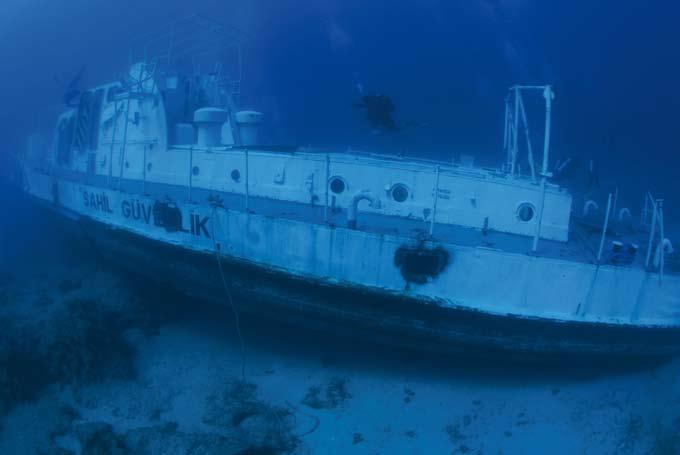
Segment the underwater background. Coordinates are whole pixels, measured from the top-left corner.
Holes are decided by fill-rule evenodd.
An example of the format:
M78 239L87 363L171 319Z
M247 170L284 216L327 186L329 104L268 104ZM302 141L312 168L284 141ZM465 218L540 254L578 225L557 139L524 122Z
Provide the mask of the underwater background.
M620 365L604 371L561 365L534 367L447 358L395 350L265 322L245 319L246 381L241 381L238 343L228 310L197 304L115 270L57 226L46 225L4 184L0 199L0 453L197 453L364 453L368 454L541 453L680 453L680 362L652 366ZM680 176L680 3L671 1L533 1L529 0L261 1L3 0L0 4L0 139L0 176L12 174L13 160L32 130L51 126L69 82L83 69L83 88L105 82L126 69L131 39L195 12L241 29L248 37L244 51L243 106L265 112L269 142L371 150L449 160L468 153L484 164L499 165L502 155L503 101L511 84L553 84L556 95L553 108L553 158L597 162L604 192L616 189L638 211L647 190L664 199L671 239L677 242L680 214L678 183ZM353 105L359 97L358 84L368 93L390 95L396 106L395 118L419 126L394 134L374 134ZM543 132L540 114L529 119L535 134Z

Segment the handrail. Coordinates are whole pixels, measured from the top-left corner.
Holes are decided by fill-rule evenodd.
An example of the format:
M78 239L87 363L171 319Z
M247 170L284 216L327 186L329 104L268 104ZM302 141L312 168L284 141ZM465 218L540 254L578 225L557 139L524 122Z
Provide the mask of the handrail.
M652 208L652 222L650 230L649 239L645 264L645 269L649 270L657 229L659 232L659 242L657 248L658 257L655 257L654 263L654 267L658 267L659 275L659 283L662 283L665 270L665 262L666 246L668 239L666 239L665 234L663 207L663 199L654 199L649 191L647 196Z
M143 176L142 191L143 194L146 194L147 172L147 147L148 146L144 145L143 150L143 167L142 172Z
M524 128L525 138L527 146L528 159L531 173L531 177L532 181L536 180L534 164L533 150L530 138L530 134L528 121L522 97L520 95L518 98L519 102L519 106L523 121L525 127Z
M645 262L645 268L648 268L650 263L652 247L653 244L657 221L657 208L656 203L648 191L647 196L651 202L652 210L652 221L649 238L648 245L648 249Z
M189 147L189 165L188 172L189 170L188 189L188 201L191 202L192 200L193 177L193 147Z
M330 177L330 158L329 153L325 153L325 193L324 191L325 196L324 217L324 222L327 224L329 220L328 214L329 196L328 192L330 181L329 183Z
M605 216L605 220L604 222L597 258L598 265L601 261L604 245L605 240L609 222L611 209L612 205L612 195L613 194L609 193L608 198L607 208Z
M542 219L543 219L545 203L546 187L547 184L545 176L541 180L541 197L538 216L536 223L536 229L534 235L532 247L532 251L535 253L537 251L540 234L542 226Z
M118 116L120 112L118 104L118 100L115 100L114 109L114 118L113 122L114 122L112 134L111 144L109 152L109 169L107 181L107 186L111 187L112 174L113 158L113 151L115 143L115 138L117 130L118 122Z
M245 204L246 212L250 211L249 210L249 154L248 149L245 149L244 154L245 152Z
M437 204L439 196L440 168L438 164L435 168L435 175L436 173L435 181L434 194L432 212L429 232L430 238L433 234L437 209Z
M663 205L663 201L659 199L658 206L659 213L660 239L660 248L661 246L660 255L659 278L659 283L662 284L663 280L665 261L665 252L664 243L666 239L665 237L664 228Z
M125 165L125 158L127 142L127 137L129 125L129 118L132 96L132 92L131 87L128 87L128 94L126 106L125 117L124 131L123 135L121 151L120 168L118 184L118 191L120 191L122 182L124 169ZM142 75L144 70L143 66L140 66L139 72L139 76L138 80L142 80ZM140 89L142 88L140 85Z

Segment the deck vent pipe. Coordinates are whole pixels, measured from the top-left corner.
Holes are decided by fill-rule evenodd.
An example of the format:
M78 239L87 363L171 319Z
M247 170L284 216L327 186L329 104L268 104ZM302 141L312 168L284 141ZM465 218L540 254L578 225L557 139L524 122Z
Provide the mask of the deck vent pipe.
M582 215L584 217L588 216L588 215L592 209L593 210L597 211L599 208L599 206L595 201L591 200L587 200L584 205Z
M260 128L262 124L264 116L261 112L246 110L248 111L240 111L235 114L235 118L239 133L241 144L239 145L248 146L261 145L259 135Z
M198 136L197 145L205 147L212 147L221 145L222 126L228 119L228 111L217 108L202 108L194 111L194 122L198 131Z
M624 207L625 208L620 209L618 217L619 221L623 221L626 219L631 219L632 217L632 215L629 209Z
M674 249L672 243L668 238L664 238L663 241L658 243L656 250L654 258L654 267L659 267L661 262L661 256L669 255L674 253Z
M354 195L348 210L348 222L347 226L351 229L356 229L357 225L357 215L358 205L361 200L365 200L369 201L370 207L378 210L381 206L380 200L371 192L368 190L362 190Z

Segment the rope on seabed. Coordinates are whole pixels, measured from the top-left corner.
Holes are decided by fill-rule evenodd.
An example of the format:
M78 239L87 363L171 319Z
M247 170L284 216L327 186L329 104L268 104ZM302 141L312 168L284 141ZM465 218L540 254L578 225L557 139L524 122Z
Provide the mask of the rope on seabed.
M287 401L286 400L286 405L293 410L294 415L296 414L300 414L313 420L314 423L311 429L294 437L302 438L314 432L319 428L320 424L320 419L317 417L307 413L303 412L296 406Z
M213 204L211 229L211 233L215 256L217 261L222 283L226 294L235 319L236 330L240 345L241 355L241 376L243 381L245 381L245 366L246 362L245 347L245 343L242 334L240 324L240 317L233 300L222 266L220 252L220 246L216 241L214 233L214 228L216 217L216 211L218 205ZM224 208L220 204L219 207Z
M214 233L214 228L216 217L216 211L218 207L224 209L224 207L219 199L211 202L213 206L212 211L211 235L215 254L224 289L231 307L236 323L236 329L240 344L241 350L241 359L242 363L241 368L242 380L245 381L245 366L246 362L245 349L245 345L240 326L240 318L232 297L222 266L220 252L220 246L216 241ZM314 421L310 429L298 435L293 435L297 438L302 438L315 432L320 427L320 419L317 417L302 411L296 406L287 401L285 402L287 407L293 411L293 415L300 414ZM284 428L280 415L276 412L273 413L278 422L280 429Z

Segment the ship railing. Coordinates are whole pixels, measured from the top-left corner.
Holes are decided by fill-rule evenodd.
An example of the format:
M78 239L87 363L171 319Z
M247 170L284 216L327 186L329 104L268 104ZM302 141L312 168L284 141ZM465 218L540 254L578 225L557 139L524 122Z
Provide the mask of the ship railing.
M664 199L655 198L648 190L645 194L645 199L640 218L640 227L648 229L648 233L646 253L644 257L643 268L648 272L658 272L659 282L663 283L666 265L666 255L673 254L673 245L666 236L666 232L664 220ZM622 208L617 214L616 207L618 191L608 193L607 206L602 227L596 259L598 265L602 264L605 245L610 226L614 220L622 222L626 217L630 218L630 212L629 208ZM619 243L619 248L623 247Z
M201 15L195 14L169 23L154 30L140 35L132 40L131 59L134 62L140 61L144 62L157 61L175 62L182 59L195 57L210 53L220 52L228 48L239 48L246 40L246 33L234 26L228 26Z
M246 40L246 34L241 30L233 26L227 26L211 19L200 15L192 15L136 37L133 41L130 57L131 64L140 62L154 67L158 73L175 71L177 66L189 64L194 72L199 72L201 65L209 65L212 72L219 74L220 84L229 86L234 93L240 91L240 84L242 77L242 47ZM219 65L219 71L212 68Z
M651 220L645 266L647 270L658 267L659 278L659 282L662 283L665 269L665 257L668 248L673 249L665 234L663 203L663 199L657 199L652 196L651 192L647 192L645 199L645 210L651 210ZM658 243L656 239L658 233ZM652 255L654 255L654 259L652 261Z

